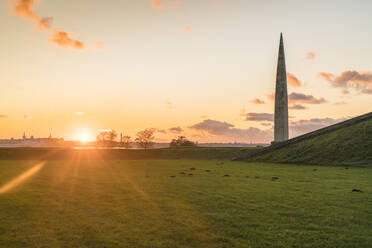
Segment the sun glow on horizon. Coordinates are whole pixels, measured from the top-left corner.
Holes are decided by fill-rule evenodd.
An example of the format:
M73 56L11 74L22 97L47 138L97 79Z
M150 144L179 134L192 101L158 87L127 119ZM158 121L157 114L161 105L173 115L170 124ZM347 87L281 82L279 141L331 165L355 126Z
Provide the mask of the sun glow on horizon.
M86 130L83 130L80 134L79 140L80 142L85 143L89 141L89 135Z

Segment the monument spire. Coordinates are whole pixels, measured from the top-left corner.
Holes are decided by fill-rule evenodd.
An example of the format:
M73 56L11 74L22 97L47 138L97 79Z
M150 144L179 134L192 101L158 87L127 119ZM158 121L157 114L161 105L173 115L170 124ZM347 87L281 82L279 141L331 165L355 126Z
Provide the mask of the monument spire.
M283 141L288 140L288 106L287 83L285 59L283 37L282 32L280 35L280 40L278 60L277 69L276 83L275 102L274 127L274 142L279 142Z

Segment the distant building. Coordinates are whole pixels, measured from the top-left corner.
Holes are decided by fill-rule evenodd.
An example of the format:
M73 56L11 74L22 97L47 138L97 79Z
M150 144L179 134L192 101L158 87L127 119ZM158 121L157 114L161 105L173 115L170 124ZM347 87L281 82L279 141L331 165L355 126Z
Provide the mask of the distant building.
M25 131L22 136L22 138L18 139L10 138L12 139L0 139L0 147L54 147L63 146L64 144L64 139L62 138L52 138L52 137L51 133L48 138L36 138L32 135L31 134L30 138L27 138Z

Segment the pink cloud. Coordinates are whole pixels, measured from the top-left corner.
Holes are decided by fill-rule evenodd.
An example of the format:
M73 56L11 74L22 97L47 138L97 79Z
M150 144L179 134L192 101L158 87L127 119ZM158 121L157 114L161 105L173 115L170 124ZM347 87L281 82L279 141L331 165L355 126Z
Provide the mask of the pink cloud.
M185 27L179 30L179 32L184 33L191 32L192 31L192 27L190 26L185 26Z
M180 2L180 0L150 0L150 2L151 8L155 9L160 10L171 8L177 7Z
M312 60L310 59L314 59L316 56L315 52L310 51L306 53L306 58Z
M11 5L12 9L16 14L22 18L30 20L36 23L36 29L39 31L46 31L50 30L53 19L52 17L48 17L42 18L33 10L34 4L37 3L37 0L8 0ZM68 33L64 31L55 29L49 38L49 42L54 43L61 47L70 47L79 49L83 49L85 45L81 41L70 38ZM105 45L101 42L96 42L96 48L98 47L102 49Z
M303 104L322 104L328 102L323 98L317 98L311 95L305 95L307 94L292 92L288 97L288 102L292 104L302 103Z
M343 93L349 93L350 88L360 93L368 94L372 94L372 72L364 71L349 70L343 72L336 76L330 73L322 72L318 74L321 78L328 82L334 87L343 89Z
M232 124L215 120L208 119L189 127L190 130L197 132L198 133L193 136L207 140L212 138L223 142L235 142L233 141L242 142L248 142L267 143L272 140L273 135L271 130L264 130L257 128L250 127L245 129L237 128Z
M300 80L294 75L291 73L287 73L287 76L288 84L292 86L297 88L301 86L302 85Z
M265 102L264 101L257 98L251 101L250 102L254 104L265 104Z
M94 41L94 45L95 49L99 50L103 50L105 47L104 43L100 41Z
M77 40L70 38L69 34L63 31L55 29L53 33L49 38L49 42L54 43L61 47L68 47L78 49L84 49L84 43L78 40Z
M37 26L35 27L39 30L46 30L50 29L51 23L53 19L52 17L41 18L33 9L33 6L36 2L36 0L12 0L9 2L13 4L12 8L13 8L14 13L15 13L19 16L25 19L31 20L35 22L36 22Z
M151 7L154 9L164 9L164 5L158 0L151 0Z

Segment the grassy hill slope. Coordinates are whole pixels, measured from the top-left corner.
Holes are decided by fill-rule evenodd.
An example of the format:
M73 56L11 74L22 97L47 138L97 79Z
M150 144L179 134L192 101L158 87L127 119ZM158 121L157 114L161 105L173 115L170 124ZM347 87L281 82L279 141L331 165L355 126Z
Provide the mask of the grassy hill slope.
M251 161L260 161L282 163L300 163L326 165L351 165L372 166L372 120L367 120L351 126L345 127L335 131L308 139L302 141L273 151L268 153L256 156L247 160Z

